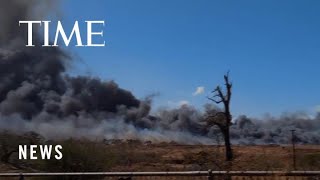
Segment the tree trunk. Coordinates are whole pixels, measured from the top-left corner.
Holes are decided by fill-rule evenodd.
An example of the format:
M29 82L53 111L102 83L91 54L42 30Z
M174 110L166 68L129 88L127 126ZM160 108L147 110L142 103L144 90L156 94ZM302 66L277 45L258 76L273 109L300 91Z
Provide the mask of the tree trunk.
M223 133L224 137L225 145L226 161L232 161L233 157L233 154L231 146L230 139L229 128L225 128L223 132L225 133Z

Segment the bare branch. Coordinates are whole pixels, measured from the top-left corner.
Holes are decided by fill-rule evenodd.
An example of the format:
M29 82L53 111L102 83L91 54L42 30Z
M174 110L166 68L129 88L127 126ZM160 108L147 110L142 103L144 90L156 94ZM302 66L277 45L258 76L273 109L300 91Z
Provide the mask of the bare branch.
M208 99L216 103L217 104L219 104L224 101L220 100L216 100L212 98L208 97L207 96Z
M216 94L212 97L218 97L219 99L220 95L218 94Z

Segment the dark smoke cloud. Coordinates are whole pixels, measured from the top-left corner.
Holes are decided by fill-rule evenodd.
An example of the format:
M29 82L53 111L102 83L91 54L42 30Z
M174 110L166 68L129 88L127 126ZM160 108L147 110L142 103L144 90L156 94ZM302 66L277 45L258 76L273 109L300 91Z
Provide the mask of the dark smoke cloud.
M130 91L120 88L115 81L104 81L97 78L82 76L74 77L68 76L66 72L67 66L72 60L69 54L60 48L46 48L39 46L42 38L35 30L34 39L35 47L25 47L26 39L26 27L19 28L18 20L40 20L48 15L47 13L53 11L52 7L59 6L49 1L31 0L27 1L20 0L1 1L0 12L0 128L19 132L35 131L47 138L64 138L73 137L77 138L84 137L94 139L134 139L158 141L174 141L182 143L195 144L195 143L210 144L214 143L220 132L215 128L207 127L203 122L207 112L201 112L190 106L185 105L174 109L161 109L151 114L152 96L141 100L137 99ZM319 118L312 119L293 115L276 118L270 118L266 120L256 120L241 116L236 120L236 124L231 127L233 143L288 143L289 130L296 129L299 143L314 143L319 144L319 128ZM206 111L219 111L219 109L208 105Z
M50 1L32 1L13 0L1 4L0 15L1 26L0 35L1 39L0 46L0 124L2 128L20 132L31 131L37 132L48 138L84 137L91 138L122 138L126 139L133 138L171 141L171 140L188 142L203 141L204 137L197 140L195 128L197 118L194 116L199 116L196 111L186 108L170 112L164 110L160 112L163 117L168 116L169 120L150 115L151 105L151 97L139 101L131 92L121 88L113 81L106 82L96 78L82 76L74 77L66 75L66 68L72 59L68 53L59 48L47 48L41 47L41 36L35 25L34 41L35 47L25 47L27 34L26 27L18 27L19 20L41 20L46 16L45 12L50 12L52 5L47 3Z

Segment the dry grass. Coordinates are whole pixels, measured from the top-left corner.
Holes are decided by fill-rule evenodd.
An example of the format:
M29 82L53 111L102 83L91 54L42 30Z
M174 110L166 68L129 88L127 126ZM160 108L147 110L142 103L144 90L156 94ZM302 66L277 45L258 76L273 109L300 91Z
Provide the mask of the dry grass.
M292 170L292 151L290 146L233 146L235 158L231 164L224 161L224 148L220 146L194 145L180 145L172 143L162 143L158 144L142 143L137 141L119 142L112 144L107 144L101 141L97 142L93 142L85 140L65 140L67 141L58 142L64 146L64 160L59 162L55 161L33 161L23 162L28 166L19 167L14 165L20 162L17 161L15 155L12 158L11 164L0 163L0 172L41 171L173 171L206 170L210 169L215 170L239 170L243 171L248 170L284 170L282 171ZM297 170L320 170L320 145L302 145L297 147Z

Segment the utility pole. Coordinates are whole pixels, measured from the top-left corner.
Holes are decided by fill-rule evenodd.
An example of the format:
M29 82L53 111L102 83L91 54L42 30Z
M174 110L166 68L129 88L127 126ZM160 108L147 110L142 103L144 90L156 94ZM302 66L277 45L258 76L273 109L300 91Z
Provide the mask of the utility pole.
M293 155L292 156L293 160L292 158L293 162L293 170L296 170L296 157L295 142L295 133L294 135L295 131L296 130L291 130L291 135L292 147L292 151Z

